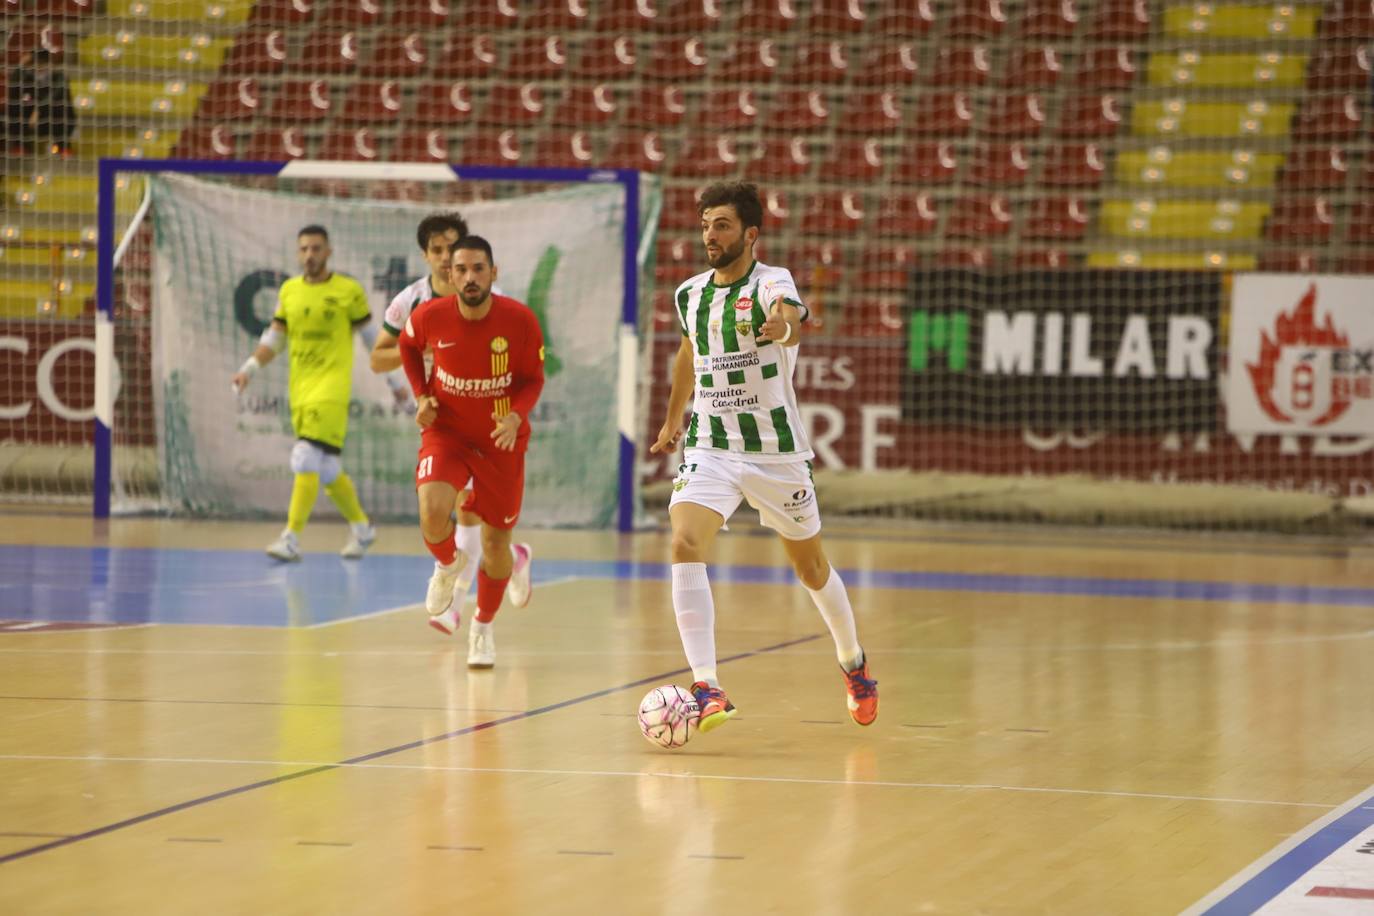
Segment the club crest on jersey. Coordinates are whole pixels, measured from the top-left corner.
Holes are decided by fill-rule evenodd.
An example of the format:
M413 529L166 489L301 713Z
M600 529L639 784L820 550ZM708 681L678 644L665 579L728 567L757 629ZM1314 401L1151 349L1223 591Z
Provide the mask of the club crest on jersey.
M752 333L753 329L752 321L747 320L741 320L736 323L736 334L742 336L746 336Z
M502 336L497 336L491 340L490 347L491 351L496 354L503 354L508 350L509 346L507 339Z

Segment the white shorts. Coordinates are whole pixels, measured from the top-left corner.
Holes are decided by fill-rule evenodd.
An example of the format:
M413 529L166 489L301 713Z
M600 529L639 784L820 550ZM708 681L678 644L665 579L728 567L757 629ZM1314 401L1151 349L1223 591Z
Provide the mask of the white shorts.
M717 511L727 522L744 498L757 510L762 524L773 529L788 540L803 540L819 534L821 524L810 460L799 460L781 463L752 462L732 455L694 449L686 458L674 480L670 506L685 502L698 504Z

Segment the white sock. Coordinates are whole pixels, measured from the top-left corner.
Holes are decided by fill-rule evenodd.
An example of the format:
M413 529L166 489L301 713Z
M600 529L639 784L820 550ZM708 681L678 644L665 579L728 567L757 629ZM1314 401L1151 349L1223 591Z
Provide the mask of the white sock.
M474 634L485 633L489 631L495 621L481 622L474 618L470 623L470 634Z
M455 529L455 544L467 556L467 562L459 574L456 586L456 594L466 595L475 579L480 564L481 550L480 525L466 526L458 524Z
M714 636L714 604L704 563L673 563L672 568L672 597L678 627L686 658L692 669L694 681L702 681L713 687L719 686L716 676L716 656Z
M854 616L843 581L833 567L825 584L820 590L807 590L830 630L836 647L837 659L846 671L856 670L863 662L863 652L857 638Z

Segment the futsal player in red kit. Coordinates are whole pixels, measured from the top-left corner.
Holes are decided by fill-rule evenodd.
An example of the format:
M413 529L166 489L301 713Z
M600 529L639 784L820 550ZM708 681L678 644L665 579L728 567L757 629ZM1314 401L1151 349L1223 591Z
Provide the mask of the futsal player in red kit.
M524 303L491 292L497 273L490 244L479 236L467 236L453 245L449 278L458 293L423 303L412 312L398 340L402 364L417 401L416 421L422 430L416 476L421 532L436 561L425 599L431 626L449 635L458 628L461 604L453 589L466 559L456 547L452 517L459 493L471 479L474 487L462 508L482 518L482 558L478 576L476 616L470 627L468 665L473 668L492 668L495 650L491 627L515 568L510 538L520 513L524 486L525 454L531 430L527 419L543 388L544 343L536 316ZM427 349L433 353L433 372L427 375L424 354ZM517 575L529 576L530 563L520 564ZM514 551L528 555L528 545L517 544ZM520 582L519 593L528 596L528 582Z

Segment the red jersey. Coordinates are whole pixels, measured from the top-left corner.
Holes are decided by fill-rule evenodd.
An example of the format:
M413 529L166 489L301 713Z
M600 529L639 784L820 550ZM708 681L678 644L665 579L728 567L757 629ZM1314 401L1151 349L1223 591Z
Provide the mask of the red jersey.
M544 345L537 318L527 306L509 297L493 294L491 308L482 320L469 320L460 314L457 295L425 301L412 312L398 340L402 363L415 395L431 395L439 399L438 417L430 428L454 436L480 450L492 447L493 416L515 412L525 419L517 435L516 451L525 451L531 429L528 417L543 388ZM423 356L426 349L433 351L433 371L427 378Z

